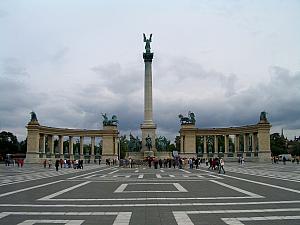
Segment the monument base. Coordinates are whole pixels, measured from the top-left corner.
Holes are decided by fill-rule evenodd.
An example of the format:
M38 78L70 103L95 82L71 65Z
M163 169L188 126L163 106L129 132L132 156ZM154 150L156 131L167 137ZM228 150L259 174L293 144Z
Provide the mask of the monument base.
M144 151L144 158L147 157L154 157L154 152L152 151Z
M156 152L155 142L156 136L156 124L152 123L151 124L147 124L143 123L145 124L141 124L142 138L142 152L149 151L148 147L146 145L146 138L147 138L149 134L149 138L150 137L152 142L152 146L151 151Z

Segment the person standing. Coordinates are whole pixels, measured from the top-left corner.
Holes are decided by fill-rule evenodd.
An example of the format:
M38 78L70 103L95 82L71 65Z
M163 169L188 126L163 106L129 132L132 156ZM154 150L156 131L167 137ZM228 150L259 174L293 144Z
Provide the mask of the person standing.
M284 155L283 160L283 164L286 165L286 159Z
M47 160L45 159L43 163L44 167L45 168L46 168Z
M57 159L55 163L56 172L57 171L58 171L59 166L60 162L58 159Z

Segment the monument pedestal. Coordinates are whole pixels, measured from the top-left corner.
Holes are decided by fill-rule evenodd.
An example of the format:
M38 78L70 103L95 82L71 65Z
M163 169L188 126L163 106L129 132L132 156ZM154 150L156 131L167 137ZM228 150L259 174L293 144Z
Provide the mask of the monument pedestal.
M154 152L152 151L147 151L149 150L145 151L144 152L144 158L149 157L154 157Z
M141 124L142 138L142 151L144 152L156 152L155 142L156 136L156 124ZM152 143L152 146L151 151L149 151L148 147L146 145L146 139L148 136L148 134L151 139Z

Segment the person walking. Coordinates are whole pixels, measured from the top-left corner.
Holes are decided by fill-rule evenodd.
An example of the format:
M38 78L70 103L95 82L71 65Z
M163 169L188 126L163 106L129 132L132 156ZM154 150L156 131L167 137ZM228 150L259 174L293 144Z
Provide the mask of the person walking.
M220 158L219 165L219 173L220 173L222 169L224 174L225 174L225 170L224 167L225 163L223 158Z

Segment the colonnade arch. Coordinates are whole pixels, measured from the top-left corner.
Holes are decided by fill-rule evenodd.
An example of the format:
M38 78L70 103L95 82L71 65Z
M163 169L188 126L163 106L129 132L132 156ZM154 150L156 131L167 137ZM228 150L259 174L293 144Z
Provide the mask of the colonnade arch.
M100 158L104 159L109 158L118 158L118 150L117 141L119 132L116 125L107 126L103 126L103 130L72 129L62 128L58 128L43 126L40 125L37 120L31 120L27 125L27 148L26 161L30 163L39 163L41 160L46 158L51 159L59 158L66 159L88 159L92 160Z
M237 127L219 128L196 128L194 124L182 124L180 131L180 153L182 157L200 157L207 158L219 156L234 160L238 157L243 157L255 160L263 160L261 161L269 160L271 156L270 143L270 130L271 126L266 118L261 118L258 124Z

